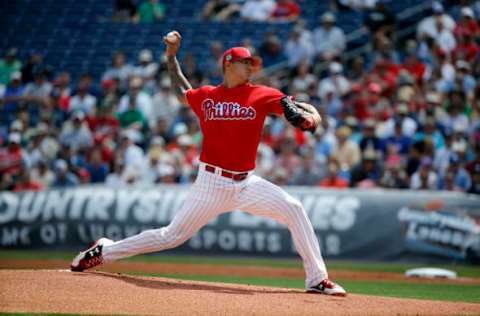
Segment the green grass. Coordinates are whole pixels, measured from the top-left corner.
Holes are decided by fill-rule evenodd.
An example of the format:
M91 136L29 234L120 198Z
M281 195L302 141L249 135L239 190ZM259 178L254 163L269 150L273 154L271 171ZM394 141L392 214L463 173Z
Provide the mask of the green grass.
M172 263L206 264L221 265L237 265L260 266L265 266L277 268L303 268L300 259L280 259L236 258L214 257L190 256L163 254L155 254L153 255L145 255L133 257L125 260L135 262ZM471 265L440 264L396 263L375 262L353 261L341 261L327 260L327 268L332 269L358 271L378 272L379 271L403 274L408 269L426 266L449 269L457 272L460 277L480 278L480 267ZM26 260L33 259L38 259L42 260L53 259L71 260L76 253L75 252L55 251L45 251L5 250L0 250L0 259L22 259Z
M476 303L480 303L480 286L476 285L457 285L429 284L405 282L381 281L360 281L342 280L335 280L344 287L349 293L367 295L396 297L448 301L452 301ZM223 276L188 275L176 274L135 274L141 275L200 281L230 283L276 287L302 289L304 289L304 280L286 279L251 278L245 277Z

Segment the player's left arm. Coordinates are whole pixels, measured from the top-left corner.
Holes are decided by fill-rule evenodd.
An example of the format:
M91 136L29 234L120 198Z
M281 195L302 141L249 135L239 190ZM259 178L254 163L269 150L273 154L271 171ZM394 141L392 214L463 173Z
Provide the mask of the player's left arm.
M289 96L285 96L281 98L280 102L283 108L283 112L285 117L293 126L302 130L303 131L309 131L312 133L314 133L321 122L321 116L313 105L303 102L299 102L295 101Z

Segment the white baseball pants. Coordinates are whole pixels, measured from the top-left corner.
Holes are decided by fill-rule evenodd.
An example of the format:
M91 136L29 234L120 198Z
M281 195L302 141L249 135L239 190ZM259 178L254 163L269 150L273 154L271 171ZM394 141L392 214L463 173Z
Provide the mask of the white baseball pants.
M103 256L106 263L135 255L160 251L178 246L189 239L213 218L223 213L233 210L240 210L256 215L269 217L287 225L293 239L295 246L303 261L306 277L306 287L317 285L321 281L328 277L326 268L320 250L319 244L310 221L301 203L278 186L258 176L251 174L243 181L235 181L220 175L221 169L217 167L214 174L205 170L205 164L201 163L199 167L199 173L183 205L168 226L157 229L147 230L139 234L116 242L111 245L105 245L103 249Z

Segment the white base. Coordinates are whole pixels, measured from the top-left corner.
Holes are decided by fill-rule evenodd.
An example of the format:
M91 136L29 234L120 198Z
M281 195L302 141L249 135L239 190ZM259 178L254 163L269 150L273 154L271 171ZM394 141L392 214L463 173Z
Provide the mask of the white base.
M444 278L453 279L457 278L457 273L454 271L443 269L438 268L424 267L426 268L421 268L411 269L406 271L405 274L408 277L412 277L433 278Z

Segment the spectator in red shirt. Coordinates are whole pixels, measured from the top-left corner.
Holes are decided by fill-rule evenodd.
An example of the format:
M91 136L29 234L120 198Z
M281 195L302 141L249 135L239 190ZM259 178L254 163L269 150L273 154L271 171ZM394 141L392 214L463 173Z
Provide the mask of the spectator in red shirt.
M20 172L23 160L23 154L22 149L20 145L21 139L21 135L17 133L11 133L8 139L8 143L7 147L0 148L0 174L8 174L15 175Z
M466 32L467 32L473 35L472 36L476 37L480 35L480 28L475 18L474 13L472 9L468 7L463 7L461 10L461 17L459 21L457 23L454 29L454 33L457 38Z
M478 53L480 52L480 48L474 39L473 33L469 30L465 29L462 33L459 34L458 39L458 43L456 47L452 53L452 58L455 60L465 60L472 63L474 62L476 58Z
M295 1L291 0L278 0L269 20L275 22L291 22L295 21L299 18L301 10L299 6Z
M39 182L31 179L30 171L24 168L20 170L20 173L17 179L14 189L15 192L28 191L39 191L43 190L43 185Z
M340 177L339 177L338 173L340 169L338 161L335 159L333 159L329 162L328 167L328 173L326 177L319 183L320 186L326 188L348 188L349 184L348 181Z

